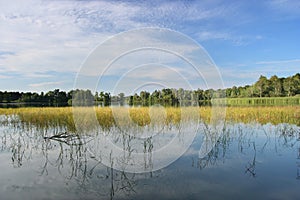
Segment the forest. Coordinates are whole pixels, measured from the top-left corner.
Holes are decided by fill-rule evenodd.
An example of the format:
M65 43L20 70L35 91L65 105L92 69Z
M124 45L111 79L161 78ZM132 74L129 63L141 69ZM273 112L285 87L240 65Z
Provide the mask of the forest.
M216 90L212 89L202 90L204 89L190 90L167 88L150 92L146 91L142 91L138 94L131 95L127 96L123 93L114 96L107 92L101 91L94 94L89 90L72 90L67 92L56 89L52 91L38 93L34 92L16 92L0 91L0 103L5 104L9 104L13 103L18 104L29 104L41 106L71 106L73 101L79 105L99 105L103 106L116 105L122 105L126 104L131 105L136 105L147 106L156 104L160 104L166 106L177 106L181 103L186 103L190 105L196 104L205 105L209 105L212 98L253 98L282 97L300 97L300 73L284 78L280 78L275 75L269 78L262 76L252 85L240 86L234 86L230 88Z

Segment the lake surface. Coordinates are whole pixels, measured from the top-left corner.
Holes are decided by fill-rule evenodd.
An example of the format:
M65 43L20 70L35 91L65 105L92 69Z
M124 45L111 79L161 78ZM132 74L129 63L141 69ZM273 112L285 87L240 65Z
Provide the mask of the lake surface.
M199 150L203 141L204 132L202 125L198 129L197 134L190 148L178 159L170 165L157 171L144 173L127 173L105 166L93 153L94 137L86 143L69 143L62 140L45 139L43 136L65 131L61 127L54 130L39 130L34 127L26 127L19 123L2 123L0 131L0 199L74 199L300 199L300 127L287 124L272 125L270 124L262 125L255 123L246 124L240 123L227 123L224 133L210 153L203 158L199 158Z

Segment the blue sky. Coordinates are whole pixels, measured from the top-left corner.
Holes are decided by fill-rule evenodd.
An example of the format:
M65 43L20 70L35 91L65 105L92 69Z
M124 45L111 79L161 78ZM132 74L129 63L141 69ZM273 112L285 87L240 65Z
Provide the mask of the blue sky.
M118 33L138 28L149 27L167 28L183 33L203 46L218 67L224 82L225 87L236 85L252 84L261 74L269 77L275 74L279 76L288 76L299 72L300 62L300 1L295 0L235 1L208 0L202 1L73 1L66 1L13 0L0 2L0 90L15 91L46 91L56 89L69 90L73 88L76 75L87 56L101 43ZM111 75L103 78L109 85L110 80ZM101 89L110 89L104 85ZM196 83L193 87L197 87Z

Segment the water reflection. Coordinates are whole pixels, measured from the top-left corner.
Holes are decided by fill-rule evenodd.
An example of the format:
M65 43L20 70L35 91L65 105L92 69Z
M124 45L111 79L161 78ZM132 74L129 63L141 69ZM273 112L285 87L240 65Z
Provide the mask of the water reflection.
M100 161L96 160L90 156L86 147L82 145L71 145L67 147L64 143L54 144L50 141L47 141L45 145L44 154L45 159L40 175L48 176L49 172L48 168L51 166L57 168L58 174L63 177L66 183L74 181L77 183L78 190L83 192L94 193L94 195L113 198L116 193L120 193L125 194L133 192L135 184L134 175L130 175L123 172L116 171L112 168L106 167L106 169L102 166ZM51 152L55 149L59 151L56 151L56 156L51 155Z
M246 166L246 168L245 173L251 175L249 176L255 177L256 175L256 147L254 142L253 145L254 153L253 160L249 162L248 163Z
M50 139L43 139L47 136L38 135L37 130L27 131L24 130L20 131L15 129L11 132L10 128L1 131L1 153L10 153L11 162L8 160L3 160L1 156L1 163L11 164L11 168L6 168L6 173L10 173L13 177L14 169L17 168L22 168L23 163L29 162L36 172L36 176L40 176L45 177L50 176L64 181L64 185L59 186L61 191L61 186L68 185L77 184L76 189L81 192L81 195L87 193L92 196L100 196L113 198L116 194L129 194L135 191L135 175L113 170L113 168L105 167L101 165L101 161L95 159L84 144L85 143L71 143ZM15 188L18 183L18 176L13 186ZM38 163L33 162L37 159Z
M173 198L178 199L185 198L196 199L200 195L208 197L205 191L213 190L212 188L206 189L213 180L224 186L229 183L234 184L240 181L245 185L244 191L253 192L252 180L260 180L256 183L263 182L264 188L269 191L273 183L269 181L279 182L283 180L290 185L291 197L295 194L299 194L298 190L294 190L300 183L300 128L292 125L282 124L276 126L269 124L265 125L253 124L227 124L223 134L219 139L212 151L203 158L198 158L198 152L203 140L203 135L207 126L201 126L197 137L189 150L185 155L170 166L159 171L141 174L128 173L116 170L112 167L107 167L101 164L101 157L96 156L91 150L91 135L81 138L72 137L70 141L63 137L59 138L51 138L51 133L58 134L52 130L40 130L36 128L27 129L19 125L5 124L0 128L0 158L1 162L0 167L0 189L0 197L6 199L17 199L20 195L24 195L24 199L30 199L29 197L53 199L141 199L139 198L150 199L156 197L163 199ZM114 138L128 151L134 151L134 145L130 142L132 135L115 135ZM144 154L152 151L156 144L150 136L143 144ZM151 167L152 163L151 154L145 154L144 161L145 167ZM228 197L233 197L220 188L214 188L215 192ZM159 188L173 188L169 193ZM114 166L115 160L111 159L111 166ZM236 196L248 198L241 193ZM48 191L55 193L49 196ZM93 139L93 145L97 145ZM298 181L293 183L293 179ZM187 183L191 187L186 187ZM296 175L294 170L289 169L296 169Z
M297 179L300 180L300 146L298 149L297 164ZM297 141L300 141L298 137ZM300 138L300 134L299 132L299 136Z
M255 178L257 174L256 169L257 159L257 155L274 153L281 157L281 151L289 151L291 152L297 148L297 178L299 178L300 150L299 138L300 136L300 128L296 126L287 124L281 124L276 126L269 124L265 125L253 124L231 124L226 129L224 134L219 139L215 146L210 153L208 153L206 157L199 159L192 158L192 167L196 167L200 169L203 169L214 166L219 165L227 160L227 156L233 154L232 150L236 150L241 156L245 155L249 158L245 165L245 173L251 177Z

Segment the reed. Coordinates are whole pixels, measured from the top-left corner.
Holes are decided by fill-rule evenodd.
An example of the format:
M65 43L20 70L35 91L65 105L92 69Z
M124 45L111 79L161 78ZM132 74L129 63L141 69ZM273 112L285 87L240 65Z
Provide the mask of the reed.
M101 128L108 129L116 125L120 127L129 128L133 125L144 127L145 126L167 124L177 124L183 121L197 120L198 116L195 115L195 110L202 121L209 123L212 116L212 107L188 107L180 108L170 107L164 108L162 107L154 109L151 107L128 108L122 107L115 108L105 107L95 107L92 114L95 116ZM16 115L19 122L28 127L33 126L38 128L47 129L58 127L63 128L73 133L76 129L73 117L73 111L72 107L57 107L59 108L49 107L37 108L20 108L0 109L0 115L2 115L2 121ZM248 123L255 122L263 124L270 123L274 124L285 123L295 124L300 126L300 106L285 106L259 107L226 107L226 121L235 123L237 122ZM78 113L82 116L80 123L84 125L83 127L88 129L93 128L89 121L92 116L88 113L85 113L86 108L80 108L83 110Z
M252 98L226 98L214 99L211 101L217 104L224 104L228 106L300 106L300 98L299 96L295 96L293 97L266 97L258 98L260 97Z

